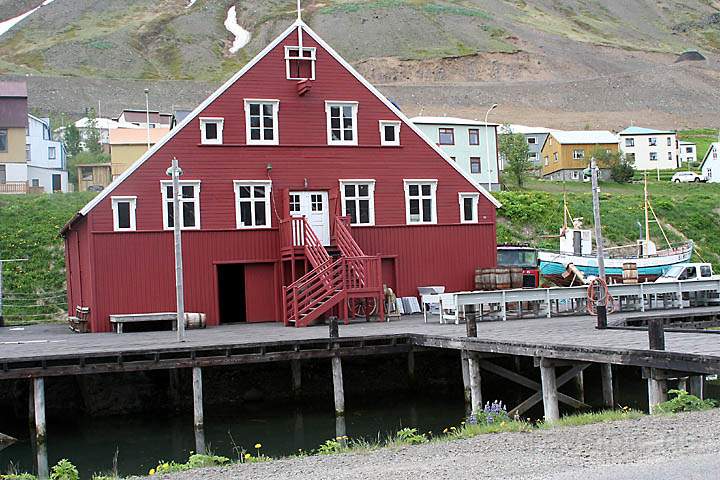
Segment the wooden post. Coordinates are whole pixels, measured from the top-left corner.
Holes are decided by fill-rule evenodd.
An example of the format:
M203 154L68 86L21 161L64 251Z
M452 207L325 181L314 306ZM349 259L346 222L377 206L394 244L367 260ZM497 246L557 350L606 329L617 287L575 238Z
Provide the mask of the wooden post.
M695 375L688 378L689 393L701 399L704 399L704 375Z
M463 308L463 312L465 317L466 325L466 332L468 337L477 337L477 328L475 312L475 308L471 307L469 310L464 304Z
M336 440L344 446L347 442L347 435L345 417L343 416L337 416L335 421Z
M206 450L205 448L204 429L203 406L202 377L202 371L200 367L192 367L192 374L193 398L194 425L196 448L196 453L200 454L204 454Z
M328 321L329 325L329 337L332 338L339 338L339 331L338 320L336 316L330 316Z
M468 352L468 366L470 382L471 398L471 413L476 416L482 409L481 377L480 373L480 369L476 353Z
M345 407L344 392L343 381L342 366L340 357L336 355L332 357L332 370L334 394L335 410L336 417L344 417Z
M549 423L559 420L559 410L556 374L554 365L545 358L541 358L540 365L541 378L544 413L545 421Z
M650 318L648 321L649 349L653 350L665 350L664 326L662 318Z
M291 360L292 382L293 395L296 400L301 396L302 392L302 376L301 365L299 360Z
M39 480L44 480L49 478L49 469L47 453L46 436L45 392L44 385L44 378L36 376L33 380L33 402L35 425L35 434L37 458L37 475Z
M603 401L604 406L610 408L614 407L613 377L612 370L612 365L608 363L600 364Z
M584 377L584 371L580 371L575 378L575 383L578 395L577 399L581 402L585 403Z
M647 378L648 386L649 413L651 414L655 413L657 405L667 400L666 385L666 381L653 378L655 374L655 369L651 369L651 375Z
M462 371L463 385L465 408L466 412L468 415L472 413L471 408L471 401L472 401L469 369L468 360L468 352L463 350L461 353L461 363Z

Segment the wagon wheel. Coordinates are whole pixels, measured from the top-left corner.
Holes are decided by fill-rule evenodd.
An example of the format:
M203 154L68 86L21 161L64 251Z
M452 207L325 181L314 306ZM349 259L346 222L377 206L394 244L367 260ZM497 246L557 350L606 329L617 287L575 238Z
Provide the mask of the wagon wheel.
M371 297L372 298L354 299L348 299L348 305L350 312L353 317L364 317L368 318L372 316L377 313L377 307L378 307L376 299Z

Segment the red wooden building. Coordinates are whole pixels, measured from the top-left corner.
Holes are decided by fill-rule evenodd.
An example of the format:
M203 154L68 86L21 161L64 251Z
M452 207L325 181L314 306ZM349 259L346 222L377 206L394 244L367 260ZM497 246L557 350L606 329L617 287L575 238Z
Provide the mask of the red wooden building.
M304 325L332 309L342 315L350 298L382 296L382 282L392 287L399 296L417 295L418 285L445 285L448 292L472 288L474 268L495 266L495 225L497 201L464 173L437 146L429 142L412 123L301 20L293 24L77 214L64 228L69 306L89 306L91 331L110 331L110 314L166 312L175 310L172 186L166 171L175 156L182 167L181 192L186 311L206 313L208 326L231 322L283 321L287 324Z

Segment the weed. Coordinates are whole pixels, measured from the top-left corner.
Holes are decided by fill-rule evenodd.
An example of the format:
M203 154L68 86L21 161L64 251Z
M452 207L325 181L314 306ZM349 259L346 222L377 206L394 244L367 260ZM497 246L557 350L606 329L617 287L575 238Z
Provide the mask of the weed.
M394 436L388 439L386 446L396 447L406 445L417 445L427 443L428 439L426 435L418 432L417 428L404 428L396 432Z
M646 416L641 412L624 407L619 410L605 410L597 412L591 412L564 416L559 420L551 423L539 422L538 428L546 429L561 426L576 426L622 420L638 419Z
M65 459L61 459L56 465L52 467L50 474L50 480L79 480L79 473L77 469L69 460Z
M168 462L160 461L156 467L149 470L149 475L158 475L167 473L184 471L192 469L199 468L224 465L230 462L229 457L205 454L192 454L186 463Z
M717 407L718 403L716 401L708 399L704 400L690 394L684 390L678 390L674 389L667 392L675 397L667 401L659 404L656 408L656 413L673 413L708 410Z

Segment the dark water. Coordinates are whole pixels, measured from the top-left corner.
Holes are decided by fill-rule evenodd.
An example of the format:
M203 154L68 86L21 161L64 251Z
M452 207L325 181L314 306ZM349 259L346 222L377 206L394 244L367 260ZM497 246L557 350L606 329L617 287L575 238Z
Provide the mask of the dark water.
M121 475L145 474L160 461L186 461L195 445L191 414L165 417L152 415L73 419L48 421L48 450L49 464L54 465L60 458L68 458L79 468L83 478L89 478L93 472L110 472L116 448L118 452L118 470ZM239 449L244 448L255 454L254 444L262 443L261 452L274 457L294 454L300 449L307 451L315 449L326 440L335 437L335 420L331 405L322 408L304 407L298 411L291 406L266 406L259 404L249 407L245 405L237 411L205 412L205 437L209 448L213 453L237 459ZM379 434L382 438L406 426L417 427L421 430L438 432L451 425L457 425L464 416L464 405L461 397L453 399L408 398L392 396L356 405L346 413L347 434L353 438L377 439ZM15 425L17 435L23 435L21 441L0 452L0 473L7 472L11 461L19 471L33 471L33 452L26 425Z

